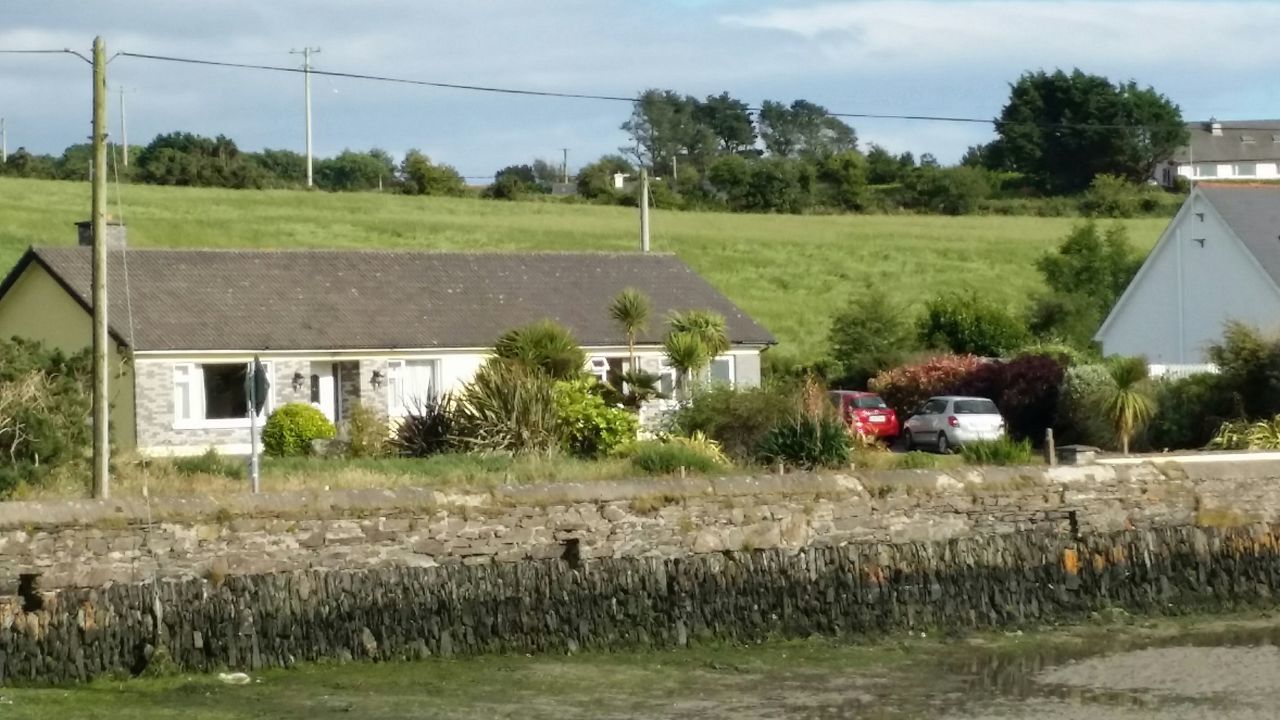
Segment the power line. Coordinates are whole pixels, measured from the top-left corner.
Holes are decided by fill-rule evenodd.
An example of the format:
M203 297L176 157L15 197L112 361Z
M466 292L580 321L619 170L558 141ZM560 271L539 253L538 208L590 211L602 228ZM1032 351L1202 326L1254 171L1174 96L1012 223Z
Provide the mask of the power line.
M94 63L88 57L76 51L66 48L61 49L0 49L0 54L69 54L77 57L92 65Z

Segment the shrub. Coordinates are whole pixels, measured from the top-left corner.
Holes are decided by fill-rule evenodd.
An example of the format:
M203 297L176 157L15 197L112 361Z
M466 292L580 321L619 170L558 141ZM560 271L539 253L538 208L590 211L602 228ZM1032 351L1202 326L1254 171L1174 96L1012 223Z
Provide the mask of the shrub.
M302 403L289 403L272 412L262 430L262 442L264 454L277 457L309 455L311 452L313 440L332 439L336 433L335 427L319 409L311 405Z
M1223 423L1209 443L1209 448L1227 450L1280 450L1280 415L1268 420L1251 423L1247 421L1235 421Z
M1255 328L1233 321L1226 326L1222 341L1210 346L1208 354L1211 361L1218 366L1223 388L1237 398L1246 419L1270 418L1280 413L1280 338L1264 335Z
M470 449L518 453L549 453L558 446L560 437L559 416L556 402L554 381L546 375L517 363L494 359L484 364L457 398L456 417L459 442Z
M1064 373L1064 365L1057 358L1041 355L1023 355L1010 360L989 363L976 369L958 388L958 393L988 397L996 403L1007 423L1010 432L1013 436L1038 441L1046 428L1053 427L1059 403L1059 393ZM980 375L986 376L978 381Z
M555 397L562 447L571 454L586 458L597 457L608 454L620 445L635 440L638 431L639 423L636 415L626 410L606 404L599 392L603 386L592 379L582 379L573 381L556 383Z
M1115 218L1131 218L1138 214L1142 204L1143 188L1121 177L1105 174L1095 176L1088 189L1081 198L1080 207L1082 213L1089 216Z
M879 374L869 382L870 389L880 394L887 404L901 414L911 413L932 396L946 393L957 387L972 372L983 363L980 359L970 355L947 355L933 358L921 363L899 367Z
M452 396L447 393L441 396L416 401L404 418L399 421L393 443L400 455L410 457L426 457L450 451L455 445L455 420Z
M38 483L49 470L82 457L91 445L91 426L85 421L91 411L89 355L87 351L71 356L44 347L40 342L16 339L0 342L0 446L3 450L4 462L0 464L0 497L22 484Z
M720 469L721 463L711 454L691 445L675 442L666 442L653 440L633 444L628 451L631 463L636 469L649 474L677 474L681 468L694 472L707 473Z
M987 357L1000 357L1025 344L1029 339L1025 324L1004 307L982 299L975 292L943 294L926 303L925 312L918 324L919 338L929 347L948 350L958 354L971 354Z
M772 427L792 415L795 405L795 392L779 384L771 383L764 386L747 388L713 385L696 388L691 397L674 412L671 421L671 429L676 433L687 436L701 433L718 443L729 457L742 463L753 459L759 443Z
M985 170L969 167L938 168L934 167L919 167L906 176L904 186L906 204L910 207L951 215L973 214L991 194L991 186Z
M855 295L846 306L833 317L828 335L832 358L840 373L838 383L846 387L861 388L879 372L902 363L907 354L918 347L915 328L906 307L875 291L865 291Z
M243 477L246 471L244 464L221 456L214 448L209 448L206 452L198 456L175 458L172 462L175 471L181 475L209 475L237 479Z
M496 356L559 380L573 379L581 375L586 362L585 354L570 331L553 320L543 320L506 332L497 342L494 349Z
M848 429L839 419L799 417L783 421L775 426L763 437L757 452L758 459L765 464L781 463L802 468L837 467L848 465L850 459L851 445Z
M1240 416L1234 397L1226 388L1222 377L1216 374L1204 373L1173 380L1159 380L1154 386L1157 411L1147 430L1147 445L1156 450L1199 448L1206 446L1225 421Z
M386 415L371 407L362 403L355 403L349 409L343 423L342 434L346 442L345 451L348 458L373 458L386 456L392 452L392 439L389 421Z
M1059 403L1054 424L1057 443L1061 445L1078 444L1100 447L1110 447L1113 433L1102 413L1101 408L1106 386L1110 381L1106 368L1099 364L1076 366L1065 371L1059 393Z
M961 454L967 464L976 465L992 465L999 466L1032 464L1034 453L1030 441L1025 439L1017 440L1006 438L1002 438L998 440L968 443L960 447Z
M1114 430L1116 440L1124 454L1129 454L1131 439L1146 428L1155 413L1156 408L1149 378L1149 368L1144 358L1115 356L1108 358L1105 366L1111 381L1104 386L1102 401L1102 413Z

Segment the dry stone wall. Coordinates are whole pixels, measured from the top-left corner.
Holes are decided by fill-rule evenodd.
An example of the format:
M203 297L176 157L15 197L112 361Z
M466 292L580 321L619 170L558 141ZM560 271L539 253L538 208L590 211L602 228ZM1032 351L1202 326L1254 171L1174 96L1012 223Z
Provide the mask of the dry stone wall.
M471 495L408 490L142 501L2 504L0 516L0 681L60 682L141 669L160 652L185 668L258 668L324 658L385 658L499 651L523 652L681 645L700 638L753 639L765 636L878 632L903 628L984 627L1070 616L1110 604L1152 611L1266 602L1280 589L1280 464L1256 463L897 473L861 476L780 476L516 488Z

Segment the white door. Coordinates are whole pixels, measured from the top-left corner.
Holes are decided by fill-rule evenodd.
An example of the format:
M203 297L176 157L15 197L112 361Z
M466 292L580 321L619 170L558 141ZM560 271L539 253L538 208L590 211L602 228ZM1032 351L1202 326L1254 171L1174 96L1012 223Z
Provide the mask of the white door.
M312 362L311 366L310 385L310 398L311 404L319 408L331 422L337 423L338 419L337 396L337 380L335 370L335 364L327 362Z

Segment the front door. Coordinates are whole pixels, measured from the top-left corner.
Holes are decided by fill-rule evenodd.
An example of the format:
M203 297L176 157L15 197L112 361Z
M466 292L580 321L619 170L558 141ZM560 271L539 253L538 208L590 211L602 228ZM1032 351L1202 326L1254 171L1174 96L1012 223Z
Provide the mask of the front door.
M337 380L334 363L326 362L312 362L311 366L310 383L310 401L312 405L320 409L330 421L336 424L338 420L337 394Z

